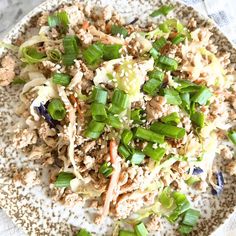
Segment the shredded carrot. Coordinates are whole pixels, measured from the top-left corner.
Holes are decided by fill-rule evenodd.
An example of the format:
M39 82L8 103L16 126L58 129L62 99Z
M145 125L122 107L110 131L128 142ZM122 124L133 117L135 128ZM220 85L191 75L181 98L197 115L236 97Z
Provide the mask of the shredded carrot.
M109 186L107 191L103 208L101 216L101 220L102 222L107 215L108 215L111 201L112 201L114 193L114 191L118 183L120 175L121 169L121 165L119 160L117 151L118 147L116 141L112 140L111 142L110 140L110 144L109 148L111 161L114 169L110 180Z
M82 29L87 30L89 26L89 22L88 21L84 21L82 27Z
M78 100L72 93L69 97L70 100L73 105L77 104L76 105L77 111L80 119L83 119L83 115L81 111L80 105Z

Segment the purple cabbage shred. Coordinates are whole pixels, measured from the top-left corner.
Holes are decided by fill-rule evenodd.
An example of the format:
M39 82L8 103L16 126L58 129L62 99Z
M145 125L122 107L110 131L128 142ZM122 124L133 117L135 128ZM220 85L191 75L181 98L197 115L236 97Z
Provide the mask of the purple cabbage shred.
M38 114L42 116L48 124L49 124L50 128L56 128L57 122L58 121L53 120L53 118L49 115L45 106L46 105L40 104L40 106L39 107L35 107L35 109L38 113Z
M198 175L204 172L203 171L200 167L194 167L192 175L193 174L194 175Z
M216 180L218 187L219 188L214 188L212 185L212 193L213 195L217 195L217 196L221 194L223 190L224 184L224 178L222 172L217 172L219 173L215 173Z

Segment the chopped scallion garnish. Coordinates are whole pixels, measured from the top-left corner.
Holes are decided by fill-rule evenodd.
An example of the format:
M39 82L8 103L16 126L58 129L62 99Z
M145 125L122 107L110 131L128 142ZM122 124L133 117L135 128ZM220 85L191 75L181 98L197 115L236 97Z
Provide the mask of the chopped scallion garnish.
M46 52L48 56L49 59L54 62L60 62L62 58L62 56L61 52L57 49L53 49L51 50L50 50Z
M78 236L92 236L87 230L83 229L82 229L75 235Z
M158 52L160 50L166 45L167 41L164 37L160 37L160 38L156 40L153 44L153 46Z
M186 36L181 34L176 35L172 40L172 43L177 45L178 44L185 40Z
M181 128L167 124L164 124L160 122L156 122L152 124L150 128L152 128L150 129L158 134L166 136L171 138L180 139L184 137L185 133L186 133L184 128Z
M164 5L162 6L158 9L154 11L150 14L151 17L155 17L161 15L167 16L169 12L173 10L175 8L171 5Z
M165 88L164 91L164 97L166 98L167 102L167 104L178 105L180 105L182 102L181 98L178 92L179 91L177 91L173 88Z
M26 47L22 49L22 56L21 60L24 62L29 64L33 64L38 63L44 61L47 57L45 53L40 52L34 47Z
M126 159L128 159L131 154L130 150L124 145L120 145L118 148L118 151L121 156Z
M72 173L65 172L61 172L57 177L57 178L54 184L55 186L55 187L59 188L68 187L70 186L70 181L75 178L75 175Z
M105 121L107 117L106 108L105 110L105 105L101 103L93 103L91 106L91 110L92 116L95 121Z
M132 164L134 164L138 165L142 163L145 157L145 154L138 150L132 150L132 153L129 159Z
M106 121L107 124L116 129L121 129L123 126L122 122L120 121L119 117L112 115L114 114L109 114Z
M122 48L122 45L117 44L114 44L110 45L104 45L103 48L103 59L105 60L109 60L116 59L121 57L120 49Z
M86 49L84 50L83 54L83 58L88 65L92 65L96 64L100 62L103 56L103 49L104 45L100 43L96 43L91 45Z
M191 118L190 116L192 122L197 126L201 128L202 128L204 127L205 119L204 113L200 112L193 112L195 113L191 114Z
M107 91L99 87L95 87L92 92L91 100L94 102L101 103L105 105L107 101L107 97L108 95Z
M142 118L143 120L143 110L141 109L136 109L131 111L131 115L130 119L134 122L133 123L137 124L141 124L143 123Z
M128 145L131 141L133 137L133 135L132 131L131 131L127 129L125 129L122 134L121 136L121 140L123 144Z
M172 71L177 70L178 66L178 62L174 59L163 55L159 57L158 60L158 66L162 68L163 69Z
M112 105L109 110L110 112L114 114L118 114L122 112L126 109L127 109L129 102L129 98L128 93L127 95L124 91L117 89L114 92L114 93L112 97Z
M212 94L208 88L204 87L202 87L199 91L195 93L191 99L191 101L192 101L201 105L206 105L206 104L211 96L212 96Z
M71 77L69 75L61 73L54 73L52 81L53 81L53 83L62 85L63 86L67 86L69 85L71 81Z
M163 123L172 124L176 125L180 123L180 118L177 112L174 112L166 116L161 118L161 120Z
M156 133L150 130L140 127L139 127L135 130L134 134L135 138L137 138L151 142L160 143L164 143L164 136Z
M159 196L159 200L163 207L168 208L169 208L173 205L174 201L173 197L170 195L172 195L169 187L166 187Z
M106 178L110 176L111 175L113 171L113 168L108 162L104 162L100 167L99 169L99 173L103 174Z
M138 236L133 232L125 230L120 230L119 232L119 236Z
M135 225L135 227L134 228L137 236L148 236L148 232L145 226L141 221L139 224Z
M184 216L183 219L182 224L194 227L196 225L200 215L200 212L198 210L192 209L190 209L186 211Z
M232 143L236 145L236 131L229 131L228 133L228 137L232 142Z
M143 152L144 154L152 159L157 162L159 162L165 154L165 150L164 148L156 147L158 148L153 148L153 143L149 143L144 149Z
M54 27L58 27L58 28L61 33L66 33L67 29L68 31L69 24L69 20L68 16L66 12L62 11L63 12L59 12L53 15L50 15L48 18L48 24L51 28Z
M150 79L144 84L143 89L143 91L147 94L151 96L154 96L156 94L160 87L162 83L163 82L157 79Z
M114 35L122 35L124 38L128 36L128 32L126 28L122 26L116 25L112 25L111 28L111 34Z
M60 121L64 119L66 115L66 110L63 102L59 99L55 99L57 98L53 99L52 99L49 104L47 108L47 110L51 117L55 120L56 120Z
M105 126L105 123L103 123L92 120L89 124L86 130L85 131L84 136L88 138L95 139L99 138L103 131Z

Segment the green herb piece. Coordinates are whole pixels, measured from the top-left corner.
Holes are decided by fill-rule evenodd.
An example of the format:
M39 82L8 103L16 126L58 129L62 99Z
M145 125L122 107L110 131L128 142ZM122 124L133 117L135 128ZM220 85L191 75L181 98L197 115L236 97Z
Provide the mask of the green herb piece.
M83 51L83 59L85 60L86 64L90 65L94 65L100 62L103 57L104 47L104 45L100 43L97 43L90 45L88 48Z
M194 112L190 117L192 122L197 126L201 128L205 127L204 126L205 120L204 113L200 112Z
M133 134L131 130L125 129L122 134L121 136L121 140L123 144L128 145L131 141L133 137Z
M64 172L60 172L54 184L56 186L54 187L60 188L69 187L70 185L70 181L75 178L75 175L72 173Z
M52 80L54 84L59 84L66 87L67 86L70 84L71 80L71 76L67 75L68 74L58 73L54 73L53 78Z
M87 230L83 229L81 229L77 234L76 236L92 236Z
M180 123L180 118L177 112L174 112L166 116L161 118L161 121L164 123L170 124L174 124L176 125Z
M190 209L186 211L184 216L183 219L182 224L194 227L197 223L198 220L200 216L200 211L194 209Z
M62 11L63 12L59 12L53 15L50 15L48 18L48 24L51 28L58 27L59 31L62 33L66 33L69 27L69 20L68 16L66 12Z
M172 40L172 43L177 45L178 44L184 41L186 37L185 35L180 34L176 35Z
M40 52L34 47L26 47L22 49L22 56L21 61L22 61L29 64L34 64L44 61L47 57L45 53Z
M103 123L92 120L89 124L86 130L85 131L84 136L88 138L95 139L99 138L103 131L105 126L105 124Z
M182 235L186 235L190 233L193 229L193 227L185 225L180 225L178 229L178 230Z
M156 94L160 87L162 83L162 81L155 79L149 79L143 86L143 91L147 94L151 96L154 96Z
M157 162L158 162L162 159L165 154L166 150L164 148L156 147L158 148L153 148L153 143L149 143L144 149L143 152L144 154L152 159Z
M113 169L113 168L108 162L104 162L100 167L99 169L99 173L103 174L106 178L112 175Z
M151 56L155 59L157 59L160 55L160 54L154 47L152 48L151 49L149 52Z
M57 49L53 49L46 52L46 53L49 59L54 62L60 62L62 58L62 56L61 52Z
M159 39L155 40L154 44L153 42L153 47L158 51L159 51L166 45L167 41L164 37L160 37Z
M153 69L155 70L148 72L148 75L149 79L154 79L158 80L163 81L164 77L164 73L161 71L157 69Z
M187 111L191 110L190 109L191 102L190 99L190 94L188 93L184 93L180 94L180 96L182 103L181 105L183 108L184 109Z
M190 177L185 181L187 185L191 186L200 181L200 179L201 178L192 176Z
M148 236L148 232L145 226L141 221L139 224L135 225L135 227L134 228L137 236Z
M159 200L163 207L168 208L172 207L173 203L174 205L174 200L172 196L171 191L169 187L165 187L161 194L160 193Z
M131 154L130 150L124 145L119 145L118 150L119 153L123 158L128 159Z
M122 45L117 44L114 44L110 45L104 45L103 48L103 59L105 60L109 60L116 59L121 57L120 49L122 48Z
M150 130L140 127L139 127L135 130L134 135L134 137L137 138L148 141L158 143L164 143L164 136L156 133Z
M151 125L150 129L158 134L166 136L171 138L180 139L184 137L185 133L186 133L184 128L181 128L167 124L164 124L160 122L155 122Z
M163 55L159 57L158 60L158 66L163 69L173 71L177 70L178 66L178 62L176 60L166 56Z
M171 5L164 5L162 6L158 9L154 11L150 14L151 17L155 17L161 15L167 16L169 12L173 10L175 8Z
M123 126L122 122L120 121L119 117L112 115L114 114L109 114L107 118L106 123L116 129L121 129Z
M141 109L134 109L136 110L132 110L131 113L131 118L129 119L133 120L133 123L137 124L141 124L143 123L142 118L143 120L143 110Z
M228 133L228 137L232 143L236 145L236 131L229 131Z
M140 151L136 150L133 150L131 155L130 158L129 158L132 164L138 165L142 163L145 157L145 154Z
M94 102L101 103L105 105L107 101L108 92L105 90L99 87L95 87L92 92L91 100Z
M138 236L133 232L125 230L120 230L119 232L119 236Z
M212 96L212 94L208 88L204 87L202 87L199 91L195 93L195 95L191 98L191 102L192 101L201 105L206 105L206 104L211 96Z
M129 104L129 98L128 93L127 95L124 91L117 89L114 92L114 93L112 97L112 105L109 110L110 112L114 114L118 114L122 112L126 109L127 109L127 108Z
M13 81L12 80L12 84L17 85L22 85L26 83L26 81L25 80L20 78L21 77L15 77Z
M76 62L74 62L78 55L79 51L78 42L78 38L76 36L68 35L69 36L65 36L63 40L64 54L62 57L62 61L63 65L70 66L74 64Z
M122 35L124 38L128 36L128 32L126 28L122 26L116 25L112 25L111 28L111 34L114 35Z
M180 105L182 102L181 98L178 92L179 91L174 90L176 89L170 88L165 88L164 91L164 97L166 98L167 102L167 104L178 105Z
M49 104L47 110L51 117L55 120L56 120L60 121L64 119L66 115L66 110L63 102L59 99L52 99Z

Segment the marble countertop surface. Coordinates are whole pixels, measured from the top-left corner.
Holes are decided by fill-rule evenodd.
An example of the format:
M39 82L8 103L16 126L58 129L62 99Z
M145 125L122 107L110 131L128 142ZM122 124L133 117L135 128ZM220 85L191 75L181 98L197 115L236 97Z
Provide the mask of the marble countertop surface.
M235 27L236 29L236 16L234 11L236 6L236 0L183 0L182 1L192 6L203 14L211 16L217 23L221 23L224 21L219 21L220 17L222 17L222 7L225 9L224 14L227 10L226 18L230 20L231 24L221 26L220 24L222 30L231 38L232 42L236 42L236 37L231 37L236 34ZM0 38L2 38L11 27L16 23L25 15L36 6L45 0L0 0ZM25 235L21 230L16 227L8 216L0 209L0 236L23 236ZM227 236L231 236L236 235L236 230L235 232L236 224L236 213L233 218L228 219L226 224L219 229L215 235L220 236L224 235ZM214 14L211 12L218 7L217 11L221 14L218 15L213 12ZM222 20L226 20L223 17Z

